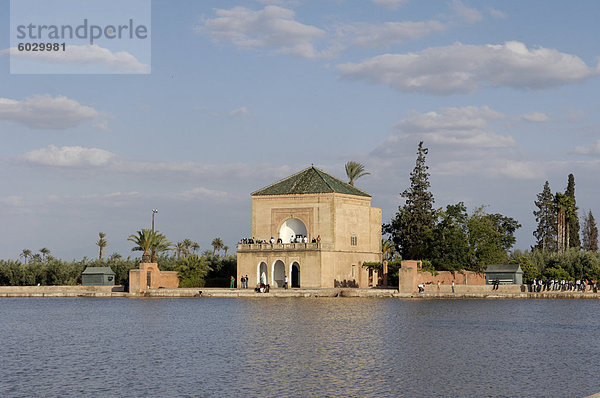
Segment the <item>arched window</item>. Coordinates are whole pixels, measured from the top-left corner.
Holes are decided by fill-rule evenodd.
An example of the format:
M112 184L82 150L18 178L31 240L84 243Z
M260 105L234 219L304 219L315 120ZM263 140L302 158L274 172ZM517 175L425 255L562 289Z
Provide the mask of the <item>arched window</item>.
M292 235L295 238L299 236L307 236L307 229L304 223L300 220L296 218L289 218L284 222L280 228L279 232L279 236L284 243L290 243Z

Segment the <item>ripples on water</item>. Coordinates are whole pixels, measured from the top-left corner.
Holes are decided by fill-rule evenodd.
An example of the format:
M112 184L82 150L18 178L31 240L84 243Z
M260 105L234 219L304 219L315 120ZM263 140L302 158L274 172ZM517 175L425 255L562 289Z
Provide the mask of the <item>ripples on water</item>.
M128 396L135 397L158 396L261 396L265 397L380 396L507 396L580 397L600 392L599 339L600 300L495 300L415 301L392 299L225 299L0 299L0 397L59 396Z

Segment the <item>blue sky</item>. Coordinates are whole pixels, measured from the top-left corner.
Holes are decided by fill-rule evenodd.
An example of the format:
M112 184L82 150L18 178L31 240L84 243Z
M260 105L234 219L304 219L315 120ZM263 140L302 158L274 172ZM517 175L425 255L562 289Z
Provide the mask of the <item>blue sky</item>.
M0 258L17 258L22 249L48 247L54 255L67 259L97 256L97 232L107 232L109 253L131 254L127 236L150 224L151 208L158 208L157 228L173 241L192 238L205 250L217 235L233 250L238 239L250 234L251 201L249 193L312 164L343 180L346 160L362 161L371 173L356 183L373 196L373 205L383 209L384 223L394 215L414 164L417 144L421 139L430 150L427 159L437 208L462 201L471 209L480 206L516 218L521 224L516 247L525 249L533 244L533 201L547 179L553 191L564 191L569 173L575 174L577 203L580 209L598 212L600 151L598 11L598 1L420 1L412 0L332 1L152 1L151 47L151 74L59 75L10 75L9 0L0 0L0 85L0 221ZM108 51L94 59L105 67L126 68L131 60Z

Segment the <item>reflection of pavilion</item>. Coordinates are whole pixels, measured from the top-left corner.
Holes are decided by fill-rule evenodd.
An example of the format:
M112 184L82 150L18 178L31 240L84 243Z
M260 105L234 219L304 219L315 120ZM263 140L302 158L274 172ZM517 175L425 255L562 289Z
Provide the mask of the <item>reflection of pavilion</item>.
M371 285L368 270L361 267L364 261L381 261L381 210L370 206L371 198L368 194L312 166L302 171L252 194L252 235L257 241L281 238L282 243L238 244L237 278L248 275L250 287L263 281L274 287L282 287L286 274L292 287L317 288L328 288L340 285L366 287ZM297 243L302 241L295 237L307 237L308 243Z

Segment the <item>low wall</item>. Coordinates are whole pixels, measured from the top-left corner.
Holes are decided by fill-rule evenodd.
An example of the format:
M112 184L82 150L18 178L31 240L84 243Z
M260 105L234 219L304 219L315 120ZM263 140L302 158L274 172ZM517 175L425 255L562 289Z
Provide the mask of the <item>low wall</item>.
M398 271L399 275L399 292L406 293L410 293L418 291L417 285L424 284L426 291L433 289L437 292L437 284L440 283L440 292L444 291L451 292L451 283L455 282L455 292L458 286L463 286L462 290L467 286L485 286L485 273L480 274L470 271L453 272L451 271L438 271L436 276L429 272L424 272L420 270L421 266L421 261L406 260L401 262L401 266Z
M140 263L139 269L129 270L129 292L134 293L143 292L149 289L170 288L178 288L179 284L179 280L176 271L161 271L158 267L157 263Z
M124 286L120 285L106 286L83 286L79 285L77 286L0 286L0 297L119 297L125 295Z

